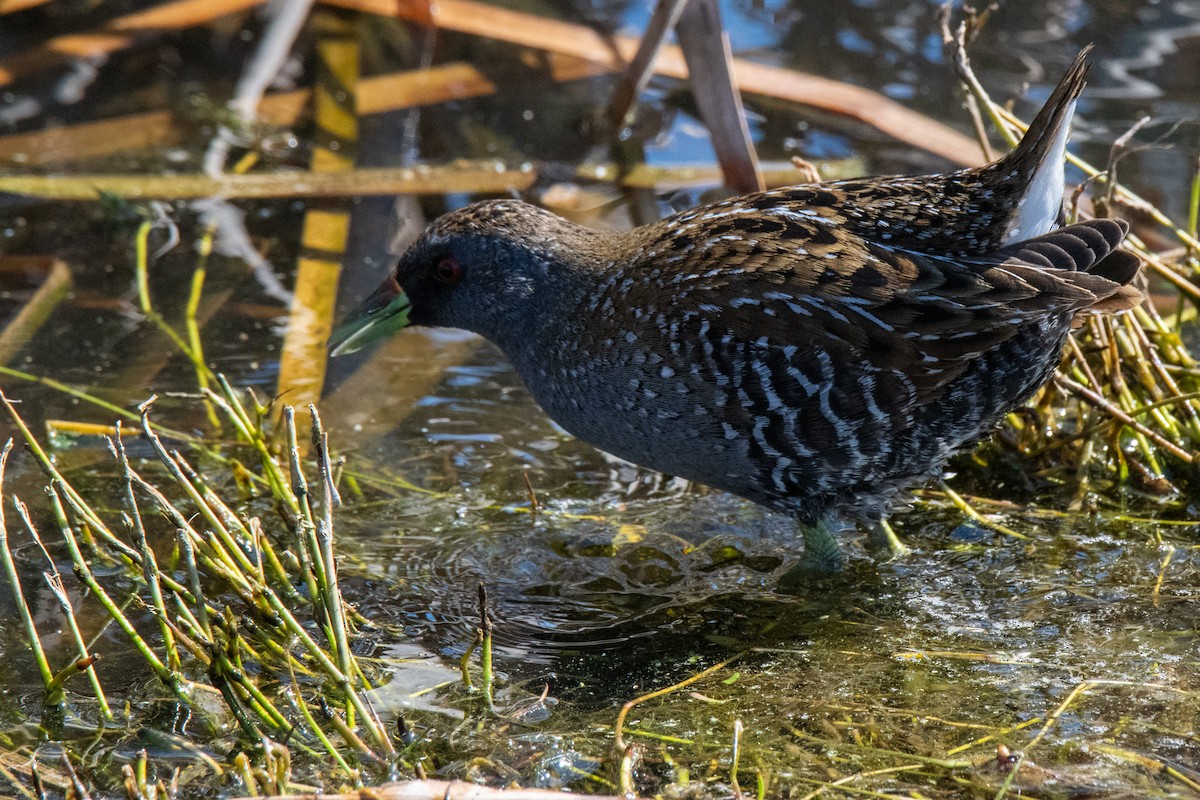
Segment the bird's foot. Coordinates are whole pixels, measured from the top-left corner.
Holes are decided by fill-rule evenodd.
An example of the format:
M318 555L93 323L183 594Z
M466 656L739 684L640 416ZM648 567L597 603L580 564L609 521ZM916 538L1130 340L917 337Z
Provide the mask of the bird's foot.
M800 561L780 576L778 587L780 591L787 592L803 590L822 578L841 573L845 567L846 559L837 541L833 530L822 520L813 526L802 524L802 532L804 543L804 551Z
M828 573L839 572L845 567L846 558L836 537L835 530L827 521L821 520L814 524L801 526L805 550L797 569L812 572Z
M910 550L899 538L886 519L881 519L869 525L867 529L867 543L869 548L878 552L887 560L893 560L908 554Z

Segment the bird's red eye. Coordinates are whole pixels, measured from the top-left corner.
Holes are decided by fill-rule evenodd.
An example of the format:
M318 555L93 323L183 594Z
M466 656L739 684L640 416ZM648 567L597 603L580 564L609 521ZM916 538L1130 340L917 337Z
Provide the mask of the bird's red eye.
M435 268L434 273L437 280L448 285L454 285L460 282L463 274L463 270L461 264L455 259L450 257L440 259Z

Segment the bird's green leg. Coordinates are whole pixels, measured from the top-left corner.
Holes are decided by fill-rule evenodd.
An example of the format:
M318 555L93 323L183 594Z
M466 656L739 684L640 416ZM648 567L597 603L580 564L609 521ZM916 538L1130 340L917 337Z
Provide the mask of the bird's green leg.
M886 519L882 519L869 525L867 529L867 538L868 546L874 550L883 551L888 559L894 559L905 555L911 551L899 538Z
M844 567L845 557L835 535L835 529L829 525L828 521L822 519L813 524L801 526L804 543L804 553L799 566L803 569L821 572L838 572Z
M804 543L804 551L800 561L790 568L780 576L778 587L781 592L804 591L821 575L828 575L842 571L845 564L845 558L835 537L835 527L831 526L827 520L823 519L811 524L804 522L799 523Z

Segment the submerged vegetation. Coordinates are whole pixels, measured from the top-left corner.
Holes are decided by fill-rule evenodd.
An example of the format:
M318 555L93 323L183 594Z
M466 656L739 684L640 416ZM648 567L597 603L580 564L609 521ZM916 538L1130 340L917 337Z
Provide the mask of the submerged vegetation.
M333 550L332 512L337 502L325 433L313 412L313 442L319 467L319 491L312 497L300 463L293 409L284 409L289 469L281 468L263 438L262 406L247 408L224 382L221 394L209 395L259 458L259 474L230 460L247 489L261 484L291 539L273 544L259 517L236 513L178 449L169 452L149 419L150 400L141 406L141 434L170 481L164 491L131 466L120 424L108 442L122 487L119 524L113 524L60 474L7 397L0 399L50 483L46 493L61 542L49 545L57 552L64 546L70 569L121 632L149 671L193 714L191 735L217 736L233 722L244 740L255 743L265 761L253 769L244 754L233 759L248 787L262 785L280 794L290 781L290 758L283 741L308 754L318 749L352 781L361 780L339 750L347 745L381 761L372 748L394 754L392 739L360 693L371 686L368 670L350 648L359 626L341 596ZM95 702L92 713L101 727L130 716L129 708L114 710L106 697L57 564L24 503L13 494L13 506L45 560L45 577L59 601L78 650L78 658L56 672L50 665L22 592L6 523L0 514L0 543L12 589L45 685L44 709L49 712L64 705L63 682L77 672L87 672ZM157 622L156 648L127 614ZM0 478L12 447L11 440L0 457ZM223 713L201 697L223 698ZM143 762L137 791L148 792ZM149 501L156 516L146 519L141 509ZM348 739L335 746L330 737Z
M1022 123L986 93L965 54L981 20L944 33L975 118L978 143L860 88L725 57L719 31L663 2L640 41L462 0L440 0L437 28L520 49L486 70L464 61L360 77L360 66L397 47L428 60L420 27L377 27L393 15L429 24L423 5L358 2L285 12L255 33L271 80L299 35L314 42L313 86L263 96L264 80L243 76L230 109L203 111L213 134L203 161L189 152L182 176L114 172L105 160L124 148L171 148L187 141L181 113L164 109L0 138L3 192L93 205L131 286L111 289L140 346L113 370L125 380L118 393L79 376L15 366L18 353L50 349L55 314L68 314L72 274L56 256L3 256L5 270L38 276L39 286L0 336L2 401L15 436L0 455L2 590L9 619L0 710L0 792L27 798L242 796L335 793L409 800L486 797L501 787L521 800L545 800L547 790L671 797L1200 797L1196 625L1200 583L1195 504L1200 433L1200 369L1192 350L1200 288L1200 168L1183 177L1187 218L1174 220L1118 180L1140 125L1113 145L1106 164L1087 165L1068 212L1131 217L1150 302L1121 317L1088 317L1072 337L1056 379L895 522L918 554L886 565L858 558L846 573L797 587L779 584L794 546L789 527L731 499L628 475L541 424L504 374L457 342L424 341L392 384L386 359L365 365L320 403L345 458L335 458L318 408L340 261L349 261L351 195L532 193L561 212L597 221L622 208L634 222L659 208L647 189L691 191L716 179L741 187L853 175L861 160L758 164L737 94L849 115L957 164L988 156L988 123L1011 144ZM380 168L354 164L359 124L374 114L487 97L533 74L550 85L599 76L611 100L601 130L612 162L449 161ZM722 167L653 165L627 143L637 100L653 74L684 80L690 71L737 78L693 87ZM166 3L57 38L6 62L5 82L36 75L65 54L116 54L138 38L204 27L253 3ZM206 327L249 269L259 282L242 313L286 322L279 353L263 348L231 379L211 368L223 338ZM284 221L297 256L295 278L285 289L229 199L304 199ZM355 402L387 418L389 391L415 447L395 446ZM315 117L312 152L279 154L280 130L307 125L306 107ZM460 138L493 151L504 136L470 126ZM56 397L81 420L55 419L44 398ZM81 309L105 307L75 276ZM492 452L506 424L519 441ZM429 351L469 366L446 372ZM242 337L279 338L261 325ZM662 44L676 23L682 47Z

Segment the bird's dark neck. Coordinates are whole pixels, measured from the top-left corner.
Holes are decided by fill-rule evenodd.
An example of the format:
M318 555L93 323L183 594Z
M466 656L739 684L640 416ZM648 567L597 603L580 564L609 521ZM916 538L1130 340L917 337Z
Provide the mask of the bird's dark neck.
M629 234L586 228L538 208L536 218L530 218L531 229L509 239L511 258L524 261L521 272L533 282L532 289L519 307L497 307L497 315L485 321L485 328L477 331L498 345L520 370L524 367L530 352L542 349L547 341L556 341L564 338L563 319L575 321L590 299L611 273L624 263L628 247Z

